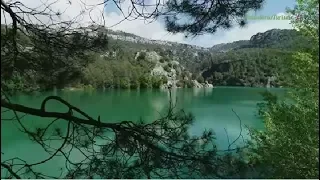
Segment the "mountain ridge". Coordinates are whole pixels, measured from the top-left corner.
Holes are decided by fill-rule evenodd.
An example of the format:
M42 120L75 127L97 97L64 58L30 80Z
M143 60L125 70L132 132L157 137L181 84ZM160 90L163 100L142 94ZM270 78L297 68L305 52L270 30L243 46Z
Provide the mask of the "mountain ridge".
M259 32L251 36L251 38L247 40L237 40L232 42L222 43L217 44L210 47L204 47L190 44L161 40L157 40L143 37L130 33L118 30L113 30L107 29L107 33L110 37L114 38L117 36L119 40L129 40L130 42L130 37L135 40L140 40L140 43L156 43L160 45L169 45L167 46L179 45L192 48L217 52L223 52L227 50L238 49L242 48L255 47L273 47L277 43L276 41L289 41L291 40L290 36L299 36L300 39L302 35L297 31L293 29L279 29L275 28L263 32ZM121 38L119 38L119 35L123 37ZM125 37L129 37L128 39L124 38ZM295 42L289 42L291 44ZM281 42L280 43L282 46Z
M17 73L12 78L8 80L8 86L15 86L23 81L28 83L17 86L21 89L26 86L29 87L43 87L47 89L56 86L60 87L91 86L98 88L124 88L155 87L157 88L174 83L178 87L210 87L210 84L217 86L221 85L226 86L245 86L260 87L269 86L279 87L285 84L284 80L286 63L291 59L292 53L299 49L308 48L311 43L301 34L295 30L288 30L272 29L262 33L258 33L251 37L250 39L220 44L207 48L175 42L156 40L152 40L121 31L115 31L101 27L89 27L82 29L77 29L79 33L87 34L90 36L96 36L100 33L105 33L108 38L108 43L106 47L98 52L87 50L82 58L75 57L70 59L63 57L53 49L54 56L45 57L48 55L37 52L38 47L30 48L30 43L24 43L25 52L29 58L23 57L20 61L21 65L18 69L25 74ZM43 63L47 67L42 70L34 67L33 60L40 68ZM51 64L45 59L55 57L56 64ZM22 38L23 42L27 42L27 38ZM1 52L1 55L6 56L5 52ZM55 47L46 47L50 49ZM6 49L2 47L2 51Z

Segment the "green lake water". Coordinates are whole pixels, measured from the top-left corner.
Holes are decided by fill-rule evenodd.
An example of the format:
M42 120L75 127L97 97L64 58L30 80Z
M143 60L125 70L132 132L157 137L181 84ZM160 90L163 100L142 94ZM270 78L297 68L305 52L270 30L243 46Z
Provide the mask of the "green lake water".
M263 122L257 115L257 103L262 101L262 97L260 93L268 90L280 96L284 96L286 90L282 89L220 87L213 89L177 89L172 92L173 99L177 99L177 108L183 108L185 111L190 112L195 116L195 122L189 130L191 135L200 135L206 129L214 129L217 138L216 142L219 149L224 149L228 146L225 128L227 131L231 142L239 135L240 129L240 122L232 110L233 109L241 119L243 129L246 125L247 126L263 130L264 126ZM165 114L169 103L169 93L165 90L108 90L104 91L93 91L89 92L77 91L55 91L30 95L17 95L11 98L11 101L32 107L39 108L42 100L49 95L57 95L81 109L92 117L97 117L100 115L102 121L107 122L117 122L125 120L130 121L137 121L141 118L147 122L151 122L156 119ZM17 122L5 121L1 121L1 154L2 161L9 158L18 157L25 160L30 163L36 162L44 159L48 156L39 145L31 142L26 135L19 131ZM64 160L61 156L53 159L41 167L37 167L37 170L54 175L59 169L64 167ZM50 119L41 118L32 116L26 116L23 120L24 124L30 128L43 127L49 123ZM50 102L47 110L52 111L65 112L67 109L57 102ZM66 123L62 121L54 125L66 130ZM13 117L11 113L2 113L2 118L6 118ZM244 128L242 134L245 140L250 138ZM238 145L241 145L242 141L238 141Z

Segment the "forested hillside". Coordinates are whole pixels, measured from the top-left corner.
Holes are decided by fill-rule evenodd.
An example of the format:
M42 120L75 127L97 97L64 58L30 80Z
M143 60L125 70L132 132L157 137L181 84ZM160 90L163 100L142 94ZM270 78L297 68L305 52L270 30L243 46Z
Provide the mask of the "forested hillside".
M94 27L89 27L69 37L69 41L78 43L80 47L67 47L58 49L46 47L46 39L36 44L22 33L18 33L18 42L20 49L20 55L15 62L15 69L2 69L3 87L16 91L30 91L69 87L112 88L159 88L171 85L178 87L210 87L210 83L216 86L251 86L255 87L270 86L285 86L285 64L290 60L291 52L300 49L308 48L309 44L307 39L298 32L293 30L281 30L275 29L254 35L250 40L238 41L231 43L216 45L210 48L205 48L184 44L146 39L135 35L118 31L107 30L102 27L95 28L95 31L90 30ZM105 44L99 49L83 49L82 53L65 57L60 57L58 52L67 51L72 54L74 48L83 48L81 44L97 44L95 43ZM1 61L2 64L8 63L5 67L10 67L10 58L10 45L4 43L7 37L1 32L1 56L6 56L6 62ZM97 36L101 37L100 42L89 38ZM5 26L1 26L3 32L9 30Z
M275 49L260 48L246 48L244 49L236 50L225 53L220 53L213 55L213 61L217 64L212 64L211 68L210 68L202 73L203 77L215 85L248 86L256 87L273 86L279 87L285 85L285 64L291 57L292 53Z
M288 77L286 77L286 68L291 59L292 53L296 51L310 49L310 44L309 39L304 36L297 31L293 30L285 30L273 29L263 33L259 33L251 37L251 39L247 41L237 41L233 43L224 44L220 45L216 45L211 48L213 52L210 60L206 59L201 62L200 69L205 80L206 80L215 85L242 86L262 87L266 86L271 87L277 87L286 86L285 82Z

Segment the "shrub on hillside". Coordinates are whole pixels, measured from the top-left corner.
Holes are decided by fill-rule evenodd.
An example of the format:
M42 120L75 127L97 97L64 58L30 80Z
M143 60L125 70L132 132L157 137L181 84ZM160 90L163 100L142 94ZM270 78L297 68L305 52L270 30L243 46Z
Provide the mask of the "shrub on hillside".
M170 72L171 70L171 68L167 65L166 65L163 67L166 72Z
M204 79L201 75L197 77L197 81L200 83L204 83Z

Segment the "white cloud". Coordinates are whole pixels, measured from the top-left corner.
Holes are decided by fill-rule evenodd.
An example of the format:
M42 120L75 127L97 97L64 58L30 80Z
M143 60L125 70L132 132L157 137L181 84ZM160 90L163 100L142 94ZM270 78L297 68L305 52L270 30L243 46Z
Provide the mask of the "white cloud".
M116 30L120 30L126 32L131 33L147 38L161 40L166 40L178 42L184 42L184 38L183 34L172 35L172 34L167 32L162 24L158 21L156 21L149 23L142 20L126 21L123 22L115 26L111 26L117 23L123 19L123 16L119 15L115 13L111 13L106 15L106 23L107 27L111 27L111 29Z
M207 47L221 43L226 43L241 40L248 40L253 35L259 32L264 32L273 28L284 29L293 29L288 20L263 20L249 21L248 25L244 28L234 27L229 30L219 30L215 35L204 35L193 38L186 39L183 34L176 34L174 35L166 31L163 23L156 21L149 23L142 20L125 21L115 26L111 26L123 20L123 15L119 13L111 12L104 14L105 22L106 27L110 27L115 30L121 30L125 32L132 33L143 37L152 39L173 41L176 42L192 44ZM61 0L52 6L53 9L58 10L63 13L62 19L70 19L75 17L80 14L84 7L80 0L72 0L70 5L67 0ZM97 23L101 24L103 19L101 14L104 10L103 4L96 7L91 11L87 10L77 20L81 20L81 24L86 25L90 23L92 17ZM22 0L20 1L30 7L36 7L41 4L41 0ZM87 4L95 4L102 3L104 0L83 0L81 1ZM131 6L127 0L122 7L123 9L127 9ZM286 15L281 12L276 15ZM3 17L0 23L4 23ZM126 15L129 12L123 11ZM10 17L6 14L7 19ZM49 0L49 3L54 0Z
M146 25L143 21L125 21L112 29L120 30L138 35L143 37L161 40L166 40L197 45L207 47L217 44L222 43L227 43L240 40L248 40L254 35L260 32L264 32L268 30L276 28L281 29L292 29L292 26L288 20L260 20L258 21L250 21L247 26L242 28L238 27L234 27L229 30L219 30L216 34L212 35L205 35L199 36L195 38L191 38L185 39L183 34L172 35L166 31L164 25L157 21ZM114 13L107 16L110 20L111 24L119 21L122 17Z
M37 12L42 12L42 15L38 14L34 16L30 15L26 15L18 14L21 16L27 21L32 23L39 24L39 23L48 25L57 22L66 21L70 21L70 20L81 23L83 25L89 24L93 20L101 24L102 22L102 15L104 11L103 1L101 0L57 0L23 0L19 1L25 6L19 6L22 10L27 12L31 12L30 9L34 9ZM8 24L12 22L12 21L8 13L4 13L2 10L1 15L1 23L4 24L6 19ZM54 14L57 13L61 13L60 17L55 15L51 16L54 19L50 19L47 14ZM13 7L12 10L15 12L19 12L21 11ZM10 3L17 2L17 0L11 1L5 1ZM102 4L98 6L93 6L97 4Z
M182 34L176 34L174 35L166 31L164 25L158 21L154 21L150 22L143 20L132 20L134 21L128 20L124 21L119 24L117 23L123 20L124 16L120 13L110 12L112 13L106 13L106 26L109 27L114 30L120 30L126 32L135 34L142 37L159 40L166 40L170 41L186 43L184 40L184 35ZM125 1L122 5L122 9L126 10L131 8L131 4L130 1ZM146 9L143 10L146 12L153 12L154 8L155 7L150 7ZM155 4L153 3L157 0L150 0L149 4ZM125 16L127 16L129 12L124 10ZM118 24L115 26L113 25Z

